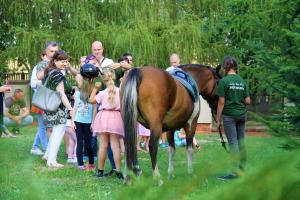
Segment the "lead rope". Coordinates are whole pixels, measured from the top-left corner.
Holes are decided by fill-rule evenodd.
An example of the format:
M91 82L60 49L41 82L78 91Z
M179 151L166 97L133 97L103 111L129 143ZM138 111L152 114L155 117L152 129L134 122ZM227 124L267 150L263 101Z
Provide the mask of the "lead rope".
M224 148L227 153L229 153L228 148L227 150L226 142L225 142L222 134L221 123L218 128L219 135L221 140L221 144L223 148ZM215 83L210 95L211 97L216 87L217 83L216 79L214 79ZM216 123L215 114L213 112L213 111L211 108L211 113L214 120Z
M229 153L228 148L227 150L226 142L225 142L223 137L221 127L221 123L218 128L219 135L221 140L221 144L223 148L224 148L227 153ZM215 122L216 122L215 116L212 111L212 115Z

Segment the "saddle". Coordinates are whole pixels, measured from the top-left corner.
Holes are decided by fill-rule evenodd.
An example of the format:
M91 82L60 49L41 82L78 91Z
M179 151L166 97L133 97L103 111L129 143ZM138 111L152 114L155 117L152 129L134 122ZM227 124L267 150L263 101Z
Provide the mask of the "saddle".
M183 69L178 68L170 71L169 72L170 75L177 80L187 89L191 96L193 100L193 102L197 102L199 99L199 90L197 85L194 79L187 73L182 70Z

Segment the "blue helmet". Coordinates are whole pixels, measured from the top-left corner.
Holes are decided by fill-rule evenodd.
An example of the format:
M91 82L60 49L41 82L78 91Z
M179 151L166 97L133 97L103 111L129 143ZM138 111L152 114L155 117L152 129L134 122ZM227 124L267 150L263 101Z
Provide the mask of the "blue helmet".
M99 68L92 64L87 63L87 64L82 65L80 69L80 74L81 74L83 78L92 79L96 77L98 77L100 71Z

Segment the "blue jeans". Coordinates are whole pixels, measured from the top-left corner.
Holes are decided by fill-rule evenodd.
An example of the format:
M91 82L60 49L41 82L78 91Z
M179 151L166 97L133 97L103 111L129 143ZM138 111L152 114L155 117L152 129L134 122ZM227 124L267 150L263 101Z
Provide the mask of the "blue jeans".
M37 114L38 125L38 129L36 134L32 148L35 149L36 149L40 146L38 145L41 144L44 151L45 150L47 149L47 138L46 127L43 121L43 118L41 114Z
M246 113L243 115L238 117L234 117L223 115L222 117L224 130L229 144L230 150L230 154L232 159L234 170L244 170L245 165L247 157L244 139L245 137L245 124L247 117Z
M11 118L5 117L3 118L4 124L4 126L3 126L6 131L8 129L6 128L10 126L17 127L23 127L29 125L33 122L33 117L31 115L27 115L27 116L21 119L21 124L17 124L16 121L9 119Z

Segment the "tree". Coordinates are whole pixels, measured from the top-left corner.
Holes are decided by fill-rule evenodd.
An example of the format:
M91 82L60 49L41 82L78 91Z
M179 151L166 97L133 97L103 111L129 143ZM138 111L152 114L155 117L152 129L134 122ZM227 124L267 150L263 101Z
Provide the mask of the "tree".
M247 80L253 97L264 95L286 97L296 106L286 109L280 107L275 111L279 113L276 123L284 123L288 128L292 132L299 132L300 114L299 99L300 95L299 86L299 63L299 44L300 38L299 31L299 1L273 0L266 1L256 0L230 0L226 1L194 0L148 0L144 1L134 0L83 0L65 1L53 0L49 1L37 0L0 0L1 5L0 16L4 21L0 26L1 49L0 56L1 60L19 60L32 66L38 62L40 53L43 49L46 41L56 40L60 42L63 49L70 53L72 63L77 64L80 57L90 52L90 45L93 40L99 40L103 42L107 56L115 60L124 52L130 52L134 54L135 66L151 65L163 68L168 67L168 55L174 52L180 53L182 63L196 62L216 66L225 54L234 55L241 63L241 73Z

